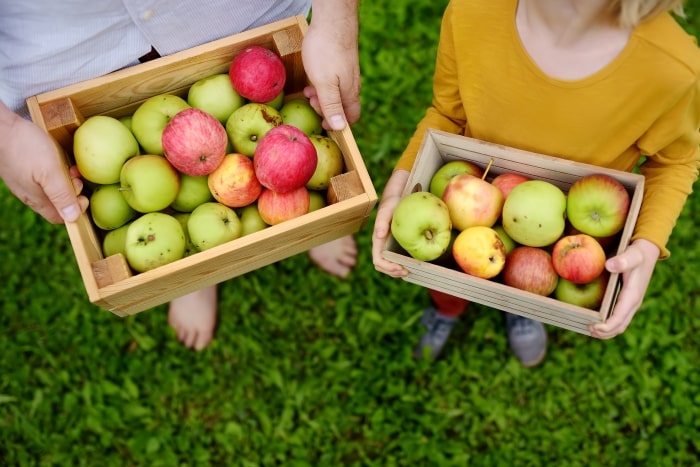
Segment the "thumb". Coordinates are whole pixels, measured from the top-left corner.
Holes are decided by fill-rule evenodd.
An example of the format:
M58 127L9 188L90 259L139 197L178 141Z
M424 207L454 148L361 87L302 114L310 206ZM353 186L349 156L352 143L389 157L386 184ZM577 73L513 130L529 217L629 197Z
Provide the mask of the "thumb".
M67 181L65 177L58 176L50 177L42 186L45 194L49 201L60 215L65 222L73 222L77 220L81 212L80 204L72 186Z
M631 247L621 254L611 258L606 261L606 269L612 273L623 273L638 266L642 262L643 258L635 248Z
M342 100L340 89L337 85L326 84L322 86L316 86L316 90L317 96L321 110L321 112L331 129L339 131L344 129L348 124Z

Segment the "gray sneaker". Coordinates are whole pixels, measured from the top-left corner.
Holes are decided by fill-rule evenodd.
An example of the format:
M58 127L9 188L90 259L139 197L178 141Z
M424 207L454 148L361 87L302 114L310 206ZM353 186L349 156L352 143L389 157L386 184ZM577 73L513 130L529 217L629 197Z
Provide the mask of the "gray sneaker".
M420 322L427 330L421 337L419 343L414 347L413 352L414 357L418 359L422 359L427 351L423 349L430 348L430 358L435 360L441 352L457 320L457 317L447 317L440 314L433 308L429 307L424 312L421 318Z
M506 319L506 328L511 350L524 367L533 367L539 364L543 359L546 352L547 338L547 334L544 326L541 322L517 315L509 313L505 313Z

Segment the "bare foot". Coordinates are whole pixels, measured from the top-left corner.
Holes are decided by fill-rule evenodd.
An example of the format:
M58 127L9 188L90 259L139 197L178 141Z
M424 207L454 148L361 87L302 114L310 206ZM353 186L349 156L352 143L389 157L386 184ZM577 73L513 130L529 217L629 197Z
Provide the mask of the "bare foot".
M349 274L356 263L357 255L357 247L353 235L348 235L313 248L308 251L309 258L319 267L328 273L341 278L346 278Z
M217 286L211 286L191 293L171 301L169 305L168 318L169 325L175 329L178 339L185 347L194 349L199 351L208 346L212 340L217 318Z

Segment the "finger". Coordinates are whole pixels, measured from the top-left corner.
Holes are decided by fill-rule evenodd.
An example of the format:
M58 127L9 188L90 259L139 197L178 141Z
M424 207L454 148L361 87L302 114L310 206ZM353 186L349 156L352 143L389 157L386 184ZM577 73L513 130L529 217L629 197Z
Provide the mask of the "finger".
M341 90L338 84L324 84L316 87L316 91L321 114L329 125L330 129L339 131L345 128L348 124L345 112L343 99L341 95ZM352 104L352 97L348 97L349 101L347 104Z
M68 183L65 177L59 176L52 174L40 182L46 197L55 209L60 215L64 222L72 222L76 221L81 213L81 208L72 185Z
M641 265L644 259L643 254L637 249L630 247L623 253L607 260L605 265L607 270L612 273L624 273L633 269Z

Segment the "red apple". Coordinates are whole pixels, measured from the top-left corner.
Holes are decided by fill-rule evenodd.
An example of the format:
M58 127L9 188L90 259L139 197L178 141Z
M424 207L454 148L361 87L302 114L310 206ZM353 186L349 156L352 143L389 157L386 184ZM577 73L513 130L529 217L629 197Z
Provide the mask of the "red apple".
M491 227L499 220L504 201L503 195L498 188L481 178L465 173L452 177L445 188L442 198L448 207L454 228L461 231L473 226L482 226Z
M233 87L240 95L253 102L266 103L273 100L283 91L286 80L286 70L280 57L274 52L262 46L254 45L243 50L235 56L229 69L229 74Z
M563 302L586 308L595 310L599 309L602 303L610 276L608 271L604 269L603 273L592 281L584 284L577 284L562 278L560 278L559 282L554 292L554 298Z
M605 252L600 244L591 235L581 234L575 235L568 235L561 238L554 244L552 251L552 259L554 268L559 276L574 283L581 284L590 282L600 275L604 271L606 258Z
M306 185L313 175L317 165L317 156L316 149L309 137L296 127L284 124L275 127L268 131L258 143L253 156L254 167L257 178L264 187L274 191L282 193L295 190Z
M282 193L276 192L272 190L264 188L258 198L257 205L259 213L264 222L269 225L275 225L280 223L300 216L307 213L309 209L310 199L309 193L304 185L294 190Z
M567 217L572 226L581 232L596 237L607 237L618 233L624 227L630 204L630 197L625 187L617 180L607 174L591 174L578 179L570 188L567 197Z
M225 128L214 116L200 109L194 108L187 108L177 113L166 125L162 134L162 143L164 155L168 160L179 172L193 176L200 176L209 174L220 164L226 153L228 138Z
M255 201L261 193L262 187L255 174L253 163L251 159L243 154L233 153L226 155L221 163L208 177L208 183L209 189L216 200L222 204L234 208L247 206Z
M515 173L503 173L496 176L491 182L495 186L500 190L505 200L512 189L514 187L523 182L530 180L528 177L521 174Z
M544 296L550 295L556 288L559 277L553 266L552 258L546 250L536 247L522 246L518 246L507 255L502 277L504 284L520 289Z

